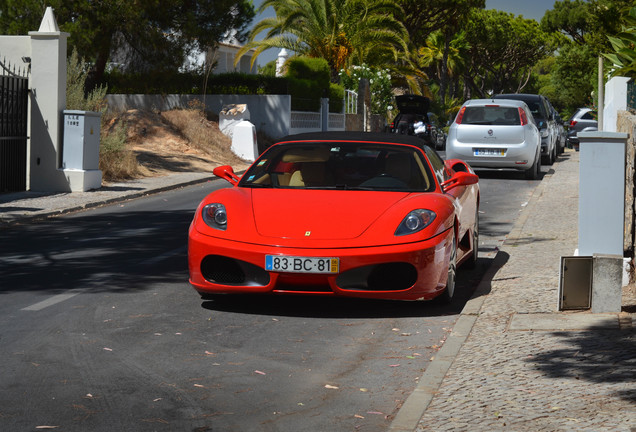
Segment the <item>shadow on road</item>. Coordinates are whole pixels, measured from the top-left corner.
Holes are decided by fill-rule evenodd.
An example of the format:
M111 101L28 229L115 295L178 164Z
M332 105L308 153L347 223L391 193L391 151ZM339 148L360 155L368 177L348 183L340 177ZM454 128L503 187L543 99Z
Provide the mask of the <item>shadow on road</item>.
M0 294L18 291L43 291L47 294L55 294L72 289L85 289L91 292L124 292L146 290L154 283L182 281L187 282L187 230L192 217L192 211L131 212L102 215L82 215L48 220L0 231L0 281ZM173 251L166 256L166 251Z

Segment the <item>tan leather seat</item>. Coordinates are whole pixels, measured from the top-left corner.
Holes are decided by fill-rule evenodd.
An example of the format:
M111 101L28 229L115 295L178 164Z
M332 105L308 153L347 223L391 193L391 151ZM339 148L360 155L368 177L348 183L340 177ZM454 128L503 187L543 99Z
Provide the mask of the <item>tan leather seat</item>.
M325 164L322 162L303 162L300 169L295 171L292 175L289 182L289 186L301 187L304 186L325 186Z
M393 153L388 156L385 165L385 173L406 183L406 184L410 184L412 179L411 165L412 155L405 153Z

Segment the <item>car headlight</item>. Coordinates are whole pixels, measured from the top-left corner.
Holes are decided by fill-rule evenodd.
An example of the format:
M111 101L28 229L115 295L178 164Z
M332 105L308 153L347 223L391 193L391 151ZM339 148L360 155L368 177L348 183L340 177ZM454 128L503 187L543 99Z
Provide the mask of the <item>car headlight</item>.
M541 132L541 136L544 138L549 136L549 132L547 128L543 129L541 129L540 132Z
M202 217L205 223L209 226L216 229L222 230L226 230L227 226L227 215L225 207L223 204L215 203L211 203L203 207L202 212Z
M396 230L395 235L399 236L411 234L421 231L432 223L436 216L436 213L430 210L418 209L410 212L402 221Z

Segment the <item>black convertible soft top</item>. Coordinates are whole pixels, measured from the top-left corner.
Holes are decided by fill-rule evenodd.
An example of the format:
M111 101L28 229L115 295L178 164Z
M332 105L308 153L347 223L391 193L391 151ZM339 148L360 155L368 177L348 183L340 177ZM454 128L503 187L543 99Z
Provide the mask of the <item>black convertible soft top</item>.
M425 143L423 140L415 136L409 135L386 133L361 132L357 131L353 132L348 132L339 131L335 132L314 132L291 135L276 140L276 143L295 141L355 141L372 142L391 143L413 145L421 148Z

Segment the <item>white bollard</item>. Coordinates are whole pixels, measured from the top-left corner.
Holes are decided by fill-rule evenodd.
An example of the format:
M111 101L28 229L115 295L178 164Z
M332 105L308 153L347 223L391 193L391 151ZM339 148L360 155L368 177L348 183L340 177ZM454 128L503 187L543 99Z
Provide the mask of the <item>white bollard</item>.
M231 104L229 105L224 105L219 114L219 130L227 136L231 138L233 137L233 132L236 125L245 120L250 120L250 113L246 104Z
M242 159L249 161L254 161L258 156L258 151L256 131L255 126L248 121L241 121L234 127L231 150L234 153Z

